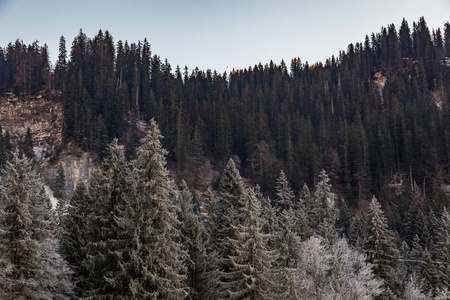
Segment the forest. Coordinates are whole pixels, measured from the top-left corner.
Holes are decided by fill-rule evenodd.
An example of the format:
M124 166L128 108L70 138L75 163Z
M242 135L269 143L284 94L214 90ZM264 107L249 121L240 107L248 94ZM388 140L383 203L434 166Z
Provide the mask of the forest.
M31 131L20 142L15 152L8 133L0 130L0 163L3 169L0 179L0 293L7 299L268 299L450 299L450 231L449 196L444 188L450 185L450 23L430 32L423 17L410 27L404 18L398 32L393 23L327 60L310 65L299 58L292 59L288 68L285 62L261 64L223 74L208 70L172 68L168 60L152 54L149 42L114 42L110 33L101 31L91 39L80 30L67 54L65 37L60 38L59 56L54 68L50 65L47 46L25 45L19 40L0 50L0 92L12 92L23 97L34 93L59 91L64 111L63 142L97 153L102 163L87 185L78 185L69 205L51 210L33 161ZM222 175L208 189L200 185L202 174L212 168ZM139 131L136 124L143 119L148 125L145 135Z

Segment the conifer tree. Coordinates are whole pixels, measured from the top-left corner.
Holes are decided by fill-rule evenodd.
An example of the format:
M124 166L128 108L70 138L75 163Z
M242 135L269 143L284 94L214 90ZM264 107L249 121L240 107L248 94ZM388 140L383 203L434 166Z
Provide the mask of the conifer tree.
M187 253L185 264L187 269L186 280L186 285L189 290L189 295L190 299L203 299L204 296L211 293L210 288L207 283L207 263L208 259L206 249L207 236L204 226L194 212L193 202L193 198L192 194L189 190L185 181L181 182L179 200L180 206L180 236L184 249Z
M90 201L88 208L86 240L86 258L83 263L89 274L90 286L87 290L85 296L90 297L101 297L119 299L125 299L130 297L130 291L128 287L130 279L128 274L123 268L129 256L129 251L132 234L130 230L130 220L131 216L130 207L128 171L128 165L125 159L123 147L118 145L117 138L108 147L109 153L98 170L93 174L90 184L90 190L93 201Z
M316 186L315 193L314 192L315 213L318 218L318 226L317 231L326 241L333 242L337 237L337 231L335 227L336 222L338 217L338 212L335 206L335 194L331 192L331 187L328 176L323 169L319 175L319 181Z
M281 268L296 268L298 263L300 243L300 239L295 229L295 215L294 210L290 209L282 212L279 217L277 237L278 237L277 246L277 265Z
M28 126L27 129L26 134L23 139L20 143L19 147L20 151L20 153L25 155L27 158L32 159L34 158L33 146L33 142L31 130Z
M236 231L236 235L231 241L236 250L236 254L231 256L232 268L228 275L229 282L227 284L230 299L266 299L271 298L271 294L275 288L271 266L273 255L268 249L266 236L262 232L261 207L253 189L249 189L245 196L245 205L242 209L242 214L244 218L243 222L235 227Z
M130 284L131 298L183 299L187 294L185 286L186 276L186 269L183 258L186 254L180 242L179 222L177 218L179 211L176 201L176 189L173 183L169 178L165 157L168 153L162 148L160 140L162 136L156 122L152 119L149 125L146 137L142 139L141 146L137 148L136 158L132 163L133 168L132 191L132 196L135 202L133 206L133 216L135 229L131 249L131 260L129 266L129 270L133 279Z
M293 192L289 186L289 183L285 174L282 170L280 173L279 179L278 177L275 187L277 197L276 199L275 206L278 210L281 214L284 210L288 210L294 207L294 204L295 196Z
M435 248L435 256L438 262L438 271L440 279L441 285L440 289L445 288L450 289L450 213L444 208L440 219L438 224L437 233L437 242Z
M424 291L428 291L432 292L436 286L437 282L437 274L435 268L436 267L432 261L430 253L427 249L423 249L420 243L420 239L416 234L413 241L413 245L411 253L411 258L414 262L413 263L416 268L417 274L422 282L422 287Z
M71 275L66 263L57 251L58 242L54 236L56 232L55 224L51 210L51 203L44 190L42 180L33 168L31 161L24 156L20 157L17 151L12 155L11 162L7 162L2 172L0 180L0 295L6 299L69 299L72 292Z
M86 236L87 227L86 223L87 215L87 207L90 201L85 184L81 180L77 185L77 186L68 206L66 214L61 217L61 237L60 244L61 254L67 262L73 271L73 281L75 284L75 295L80 297L88 284L89 280L87 270L83 263L86 258L85 248L86 244Z
M65 172L64 167L60 164L59 163L57 170L56 178L55 183L55 189L54 196L58 198L64 199L65 197L65 189L66 185Z
M386 297L391 293L398 296L402 294L402 291L395 290L397 278L396 270L398 257L398 251L394 242L394 234L388 227L387 220L381 207L376 198L373 196L366 219L366 239L364 249L367 256L367 261L373 264L374 274L380 278L384 279L386 291L382 294Z
M233 272L233 264L230 257L237 255L234 245L230 241L237 238L236 232L239 225L242 225L245 219L243 212L246 199L244 186L240 174L231 158L225 168L219 183L219 197L215 212L216 219L214 222L216 227L216 231L212 238L213 248L217 255L216 263L220 273L220 284L218 292L222 297L226 297L228 288L228 284L231 276L230 272Z

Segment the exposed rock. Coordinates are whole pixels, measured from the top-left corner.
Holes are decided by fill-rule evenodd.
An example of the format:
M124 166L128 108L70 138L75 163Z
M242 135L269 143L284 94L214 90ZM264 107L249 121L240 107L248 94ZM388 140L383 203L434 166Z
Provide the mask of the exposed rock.
M39 158L42 159L41 154L52 155L54 149L62 144L62 134L63 116L62 103L56 93L47 97L40 95L24 97L19 98L12 94L6 94L0 98L0 123L4 129L9 131L14 142L25 135L28 127L32 131L34 145L39 148Z
M48 160L41 162L41 167L43 175L47 184L53 189L55 188L58 167L60 163L64 169L66 182L65 191L65 195L67 199L71 198L78 182L82 181L87 185L90 177L98 165L97 156L87 152L71 154L64 152L59 157L58 161L52 161Z
M33 149L37 163L46 183L50 188L54 189L57 170L60 163L64 167L66 183L65 194L67 200L72 196L77 183L81 180L86 183L95 168L98 164L96 155L84 152L70 145L66 145L66 149L57 155L56 150L62 148L62 137L63 115L62 102L58 93L55 92L50 95L46 96L42 94L22 97L18 97L11 93L6 93L0 97L0 124L4 130L8 130L14 143L25 136L28 126L32 133L34 146ZM51 192L52 205L56 205L53 195Z

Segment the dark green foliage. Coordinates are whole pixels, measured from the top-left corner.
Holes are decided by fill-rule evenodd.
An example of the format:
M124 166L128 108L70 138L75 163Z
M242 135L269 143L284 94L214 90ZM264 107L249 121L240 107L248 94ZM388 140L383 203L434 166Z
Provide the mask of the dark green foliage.
M58 198L64 199L65 197L66 180L65 176L65 172L64 167L60 164L59 163L57 170L57 172L55 181L55 185L54 196Z
M64 36L60 38L60 48L54 74L54 88L61 90L64 104L64 142L73 141L87 150L93 150L104 156L105 145L114 137L129 141L129 128L138 119L157 119L165 139L162 145L169 150L168 160L175 163L178 176L183 179L198 178L199 165L209 160L220 170L233 153L239 156L244 175L260 185L263 191L274 196L273 185L282 167L296 192L306 183L310 186L316 185L314 177L323 168L327 170L336 192L345 194L352 208L379 191L393 173L408 173L411 166L417 183L432 178L439 172L448 173L448 160L450 156L450 128L448 102L450 74L448 63L443 57L450 54L450 26L446 23L443 30L429 30L423 18L410 25L404 18L398 31L393 24L367 36L363 42L349 45L347 49L321 63L310 65L295 58L288 67L284 61L278 65L273 62L223 74L210 71L172 69L170 63L151 53L149 41L133 43L119 41L115 44L110 32L100 30L95 37L89 38L80 30L68 52ZM47 50L36 43L27 46L18 40L0 51L0 89L14 91L19 94L35 92L50 87Z
M89 297L101 296L106 298L123 299L129 298L131 294L130 286L130 279L124 267L125 263L129 260L130 245L133 234L130 227L131 209L132 208L129 196L128 165L125 159L123 148L117 144L117 139L108 146L108 155L104 160L100 168L93 174L90 184L91 201L88 201L84 236L86 256L81 265L87 269L89 281L84 296Z
M60 244L61 254L68 263L73 271L73 281L75 284L75 295L82 296L89 284L89 274L86 267L82 264L86 257L86 251L87 213L88 206L91 200L87 193L86 185L82 182L79 182L72 197L65 213L61 218L61 233Z
M26 134L20 142L19 145L20 154L22 154L26 156L27 158L32 159L34 158L33 143L32 134L30 129L28 126Z

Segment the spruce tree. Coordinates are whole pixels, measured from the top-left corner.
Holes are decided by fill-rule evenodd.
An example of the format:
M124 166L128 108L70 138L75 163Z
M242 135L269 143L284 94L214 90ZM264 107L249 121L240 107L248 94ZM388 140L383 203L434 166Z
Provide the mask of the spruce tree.
M132 161L133 170L132 189L132 196L135 202L133 206L133 216L135 229L131 249L131 260L129 266L129 270L133 279L130 284L132 298L182 299L188 294L185 287L186 275L186 267L183 263L186 253L183 249L180 240L179 220L177 218L179 211L176 201L176 188L169 178L169 173L166 167L166 158L167 152L162 148L160 140L162 136L156 122L152 119L149 124L146 137L142 139L140 147L137 148L136 159Z
M229 273L233 272L233 264L230 258L236 255L236 250L231 240L236 239L238 226L243 224L245 217L243 213L245 206L245 191L242 179L232 159L231 158L225 168L219 183L219 197L215 212L216 219L214 222L216 226L215 234L212 235L212 241L214 249L217 255L216 263L220 273L219 289L218 292L222 297L226 297L228 288L228 284L232 275Z
M45 193L42 180L32 167L31 160L23 156L19 157L17 151L13 153L11 161L7 162L1 174L0 183L0 293L4 299L69 299L72 292L72 285L70 279L70 272L65 262L57 251L58 242L55 237L56 233L56 227L51 210L51 203Z
M85 248L86 244L86 231L88 230L86 222L87 216L87 207L91 200L87 193L86 185L81 181L79 181L68 206L66 214L61 217L61 229L60 248L61 254L67 262L73 271L73 280L75 284L75 295L80 297L88 285L89 280L87 270L83 263L86 258Z
M398 251L394 242L394 234L388 227L387 220L381 207L376 198L373 196L366 219L366 240L364 245L364 249L367 256L367 261L373 264L374 274L384 280L386 290L383 294L386 298L390 292L398 296L403 292L398 290L396 285L398 277L396 270L398 259Z
M184 249L187 253L185 260L185 264L187 269L186 278L186 285L189 290L189 295L190 299L202 299L211 292L207 282L207 263L208 259L206 251L207 236L204 226L194 212L193 198L192 194L189 190L186 183L183 180L180 186L179 202L180 204L180 238Z
M240 224L234 227L236 231L236 236L230 239L237 253L230 257L233 265L227 277L229 280L227 284L230 299L268 299L273 297L271 293L275 290L276 285L274 284L273 273L271 269L271 264L273 256L272 252L268 250L267 242L267 238L262 232L261 207L253 189L249 189L245 196L245 203L241 211L244 221Z
M55 187L54 196L63 200L64 200L65 196L65 190L66 184L65 171L63 166L61 165L63 164L59 164L57 170L56 178L55 183Z
M435 248L435 256L438 262L438 271L441 284L441 289L444 288L450 289L450 213L444 208L440 219L438 224L437 233L437 240Z
M275 187L277 197L275 202L275 206L278 210L281 214L284 210L288 210L294 207L295 196L293 192L289 186L289 183L285 174L282 170L280 173L279 179L278 177Z
M335 194L331 192L331 187L328 176L323 169L319 175L319 181L316 186L314 196L315 210L315 214L318 219L318 225L317 232L327 241L332 243L337 237L337 231L335 225L338 218L338 212L335 206Z
M123 267L129 258L129 251L132 234L130 221L131 217L130 207L128 171L128 165L125 159L124 150L115 139L108 147L108 155L98 170L93 174L90 184L91 199L95 200L89 202L87 219L86 242L86 257L83 263L89 274L90 287L86 291L85 297L99 297L119 299L128 299L131 294L128 287L130 279Z

